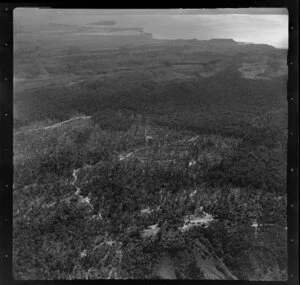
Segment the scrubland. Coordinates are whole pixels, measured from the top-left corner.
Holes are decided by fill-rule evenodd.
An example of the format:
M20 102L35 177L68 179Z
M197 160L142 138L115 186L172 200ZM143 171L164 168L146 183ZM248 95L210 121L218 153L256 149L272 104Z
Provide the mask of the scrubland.
M61 36L57 34L34 34L40 41L30 42L24 33L16 34L14 112L15 120L14 143L14 274L17 279L72 279L131 278L285 280L287 275L286 206L286 143L287 121L285 51L264 45L241 45L229 40L201 41L169 41L137 38L126 41L109 37L75 38L70 27L65 27L66 40L59 45L54 39Z

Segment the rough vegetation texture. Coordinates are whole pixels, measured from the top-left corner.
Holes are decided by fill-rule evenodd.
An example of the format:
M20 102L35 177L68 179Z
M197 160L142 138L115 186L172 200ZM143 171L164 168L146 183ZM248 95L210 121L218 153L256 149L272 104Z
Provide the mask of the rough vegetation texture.
M286 232L286 139L287 121L286 90L287 68L285 63L286 51L263 45L240 45L230 40L194 41L176 41L154 40L150 37L134 36L120 40L117 36L84 38L76 36L78 27L60 26L65 36L63 41L58 40L57 27L46 25L33 33L36 40L29 40L27 27L15 33L15 86L14 103L15 113L14 158L14 276L18 279L91 279L114 278L285 280L287 267ZM208 221L181 231L187 216L205 220L205 214L213 217Z

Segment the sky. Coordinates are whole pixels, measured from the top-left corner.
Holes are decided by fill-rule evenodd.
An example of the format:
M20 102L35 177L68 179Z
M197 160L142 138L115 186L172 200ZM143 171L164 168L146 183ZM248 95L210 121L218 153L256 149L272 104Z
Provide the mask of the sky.
M114 20L118 26L125 27L143 27L144 31L152 33L154 38L163 39L193 39L206 40L214 38L230 38L240 42L245 42L269 44L278 48L288 48L288 11L284 8L254 8L232 9L124 9L109 9L93 10L53 9L19 8L14 10L15 18L18 22L21 18L22 23L35 24L49 22L83 25L102 20Z

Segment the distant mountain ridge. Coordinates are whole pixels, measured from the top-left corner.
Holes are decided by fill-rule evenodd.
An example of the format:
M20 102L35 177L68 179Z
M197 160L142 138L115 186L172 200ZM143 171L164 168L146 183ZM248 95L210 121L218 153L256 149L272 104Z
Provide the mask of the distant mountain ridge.
M99 21L91 23L91 25L116 25L116 22L113 20L101 20L103 21Z

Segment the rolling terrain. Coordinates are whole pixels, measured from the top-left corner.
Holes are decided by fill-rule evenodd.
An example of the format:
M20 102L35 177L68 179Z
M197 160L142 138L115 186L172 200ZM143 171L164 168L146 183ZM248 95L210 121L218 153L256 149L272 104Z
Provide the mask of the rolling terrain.
M111 22L94 22L87 25L44 24L39 26L15 25L14 118L14 274L17 279L125 279L129 278L150 279L206 279L285 280L287 275L286 206L286 142L287 120L286 83L287 78L286 51L270 46L236 42L230 39L196 40L156 40L139 28L122 29Z

